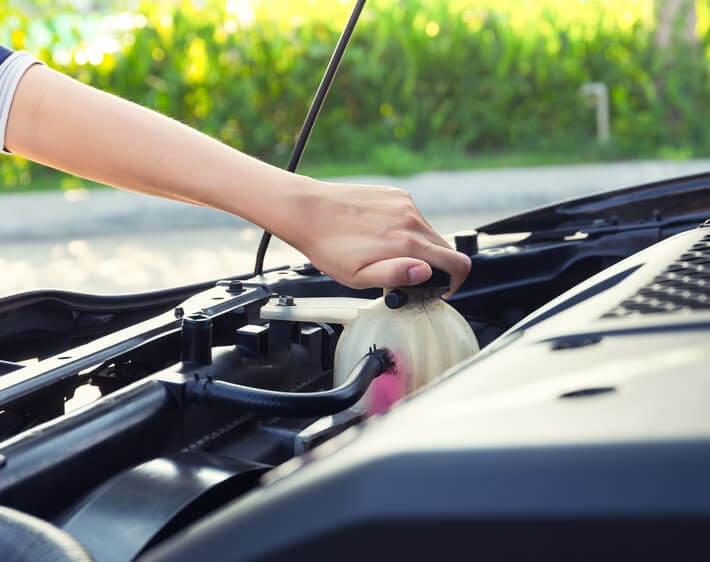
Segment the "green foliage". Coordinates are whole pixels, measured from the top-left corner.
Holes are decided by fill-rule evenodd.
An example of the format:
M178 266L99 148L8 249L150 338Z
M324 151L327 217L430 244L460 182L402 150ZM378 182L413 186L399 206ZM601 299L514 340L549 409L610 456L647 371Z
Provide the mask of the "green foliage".
M436 160L436 154L556 153L585 160L590 157L699 156L710 153L710 78L707 54L710 50L710 34L704 33L697 44L662 52L654 45L652 17L633 0L570 0L566 2L403 0L372 0L368 5L308 147L307 160L313 166L328 162L369 162L377 172L404 173L421 168L421 159ZM95 32L102 20L96 13L88 26L86 16L65 20L56 2L34 3L35 12L0 7L0 40L33 50L54 66L79 79L162 112L263 159L283 166L350 6L337 2L297 2L262 0L251 15L234 10L246 1L179 0L142 5L121 29L110 30L116 46L97 53ZM579 95L580 86L591 81L609 85L613 144L604 151L594 150L594 111ZM0 160L0 180L8 187L29 182L38 169L18 159Z

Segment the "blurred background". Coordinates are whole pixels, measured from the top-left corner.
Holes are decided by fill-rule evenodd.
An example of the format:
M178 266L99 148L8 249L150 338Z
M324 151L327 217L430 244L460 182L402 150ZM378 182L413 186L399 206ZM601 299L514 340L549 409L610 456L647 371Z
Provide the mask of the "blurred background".
M709 169L710 143L710 2L689 0L369 0L308 147L301 171L314 176L400 185L412 191L419 206L441 231L469 228L510 212L569 196ZM284 167L308 105L353 3L340 0L164 0L0 0L0 44L33 52L51 66L82 81L165 113L266 161ZM132 291L245 272L251 264L258 231L233 217L117 192L11 157L0 158L0 187L2 211L0 265L4 272L0 292L51 286L97 291ZM302 259L286 246L277 244L270 263Z

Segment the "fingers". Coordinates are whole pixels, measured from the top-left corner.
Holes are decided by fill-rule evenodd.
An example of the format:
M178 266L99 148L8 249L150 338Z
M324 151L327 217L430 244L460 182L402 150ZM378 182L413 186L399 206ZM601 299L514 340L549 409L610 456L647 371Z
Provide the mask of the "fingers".
M359 288L374 287L393 288L414 285L422 283L431 277L432 272L431 268L425 261L403 257L380 260L365 266L355 273L352 280L354 286Z
M449 296L457 291L463 283L470 272L471 266L471 261L469 257L448 247L444 248L433 244L425 249L426 254L419 254L415 256L422 259L432 266L445 271L450 274L450 291L444 296Z
M423 236L419 233L403 232L389 238L389 244L381 245L382 254L373 258L377 261L400 256L418 260L449 273L450 279L450 294L454 293L463 283L470 272L471 260L467 255L454 250L443 240L435 232L431 231L432 236ZM426 278L402 284L398 286L405 286L419 284L430 277L430 273L427 269ZM437 238L441 240L442 244L438 244ZM405 280L401 276L399 280Z
M399 235L393 239L398 247L389 249L396 255L407 256L420 259L428 264L448 272L450 276L450 290L446 296L450 296L462 285L470 271L471 262L469 257L461 253L454 251L446 240L436 232L421 214L414 204L412 198L407 194L407 207L403 222L400 226ZM407 285L414 285L422 282L430 277L429 270L426 279L408 283Z
M443 237L437 233L415 205L413 200L408 193L400 190L396 190L403 199L401 206L398 210L400 217L400 224L398 225L401 230L413 234L419 234L429 241L439 246L446 248L450 248L450 246Z
M470 258L464 254L459 252L454 252L457 256L457 262L456 271L453 273L448 270L451 276L450 290L444 295L444 298L448 298L452 295L459 289L466 279L471 269L472 263Z
M446 240L436 233L419 211L408 193L396 188L334 185L306 193L300 202L302 213L289 213L300 218L297 223L286 221L282 223L293 227L286 231L286 240L307 255L312 263L336 280L355 289L375 287L390 288L418 285L430 278L432 266L450 273L450 292L456 291L468 275L471 265L469 257L453 250ZM348 248L347 253L335 252L333 248ZM303 229L304 217L310 228Z
M356 272L350 280L352 286L359 288L374 287L392 288L418 285L428 280L431 276L433 266L448 272L450 276L450 289L446 296L453 294L464 282L471 268L471 260L464 254L432 245L433 251L429 252L428 259L419 259L408 257L402 257L383 259L367 265Z

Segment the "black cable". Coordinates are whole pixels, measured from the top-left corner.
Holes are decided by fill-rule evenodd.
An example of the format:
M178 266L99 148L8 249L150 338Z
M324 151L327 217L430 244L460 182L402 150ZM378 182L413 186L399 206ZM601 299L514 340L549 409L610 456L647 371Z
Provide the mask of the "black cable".
M185 396L189 402L209 405L214 404L237 408L256 414L284 417L318 417L335 414L353 405L364 395L373 379L387 370L391 364L388 351L384 348L369 352L357 363L344 383L338 387L325 391L304 393L276 391L235 384L210 378L197 378L186 383Z
M348 44L364 6L366 0L357 0L333 53L309 109L302 128L298 137L287 168L288 172L295 172L299 164L313 128ZM272 234L265 230L262 235L257 252L254 275L262 275L265 257Z

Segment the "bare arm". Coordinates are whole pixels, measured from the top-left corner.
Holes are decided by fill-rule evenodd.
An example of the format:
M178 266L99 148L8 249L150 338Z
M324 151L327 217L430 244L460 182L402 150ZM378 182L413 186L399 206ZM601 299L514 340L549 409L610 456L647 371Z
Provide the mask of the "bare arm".
M82 84L43 66L35 65L26 72L19 85L10 110L5 145L11 151L40 163L116 187L211 206L240 216L270 231L302 252L320 269L342 283L355 287L391 287L421 282L430 276L429 264L448 271L452 276L452 289L458 288L468 272L470 262L467 257L455 252L428 225L405 192L391 188L329 184L284 171L243 154L178 122L132 103Z

